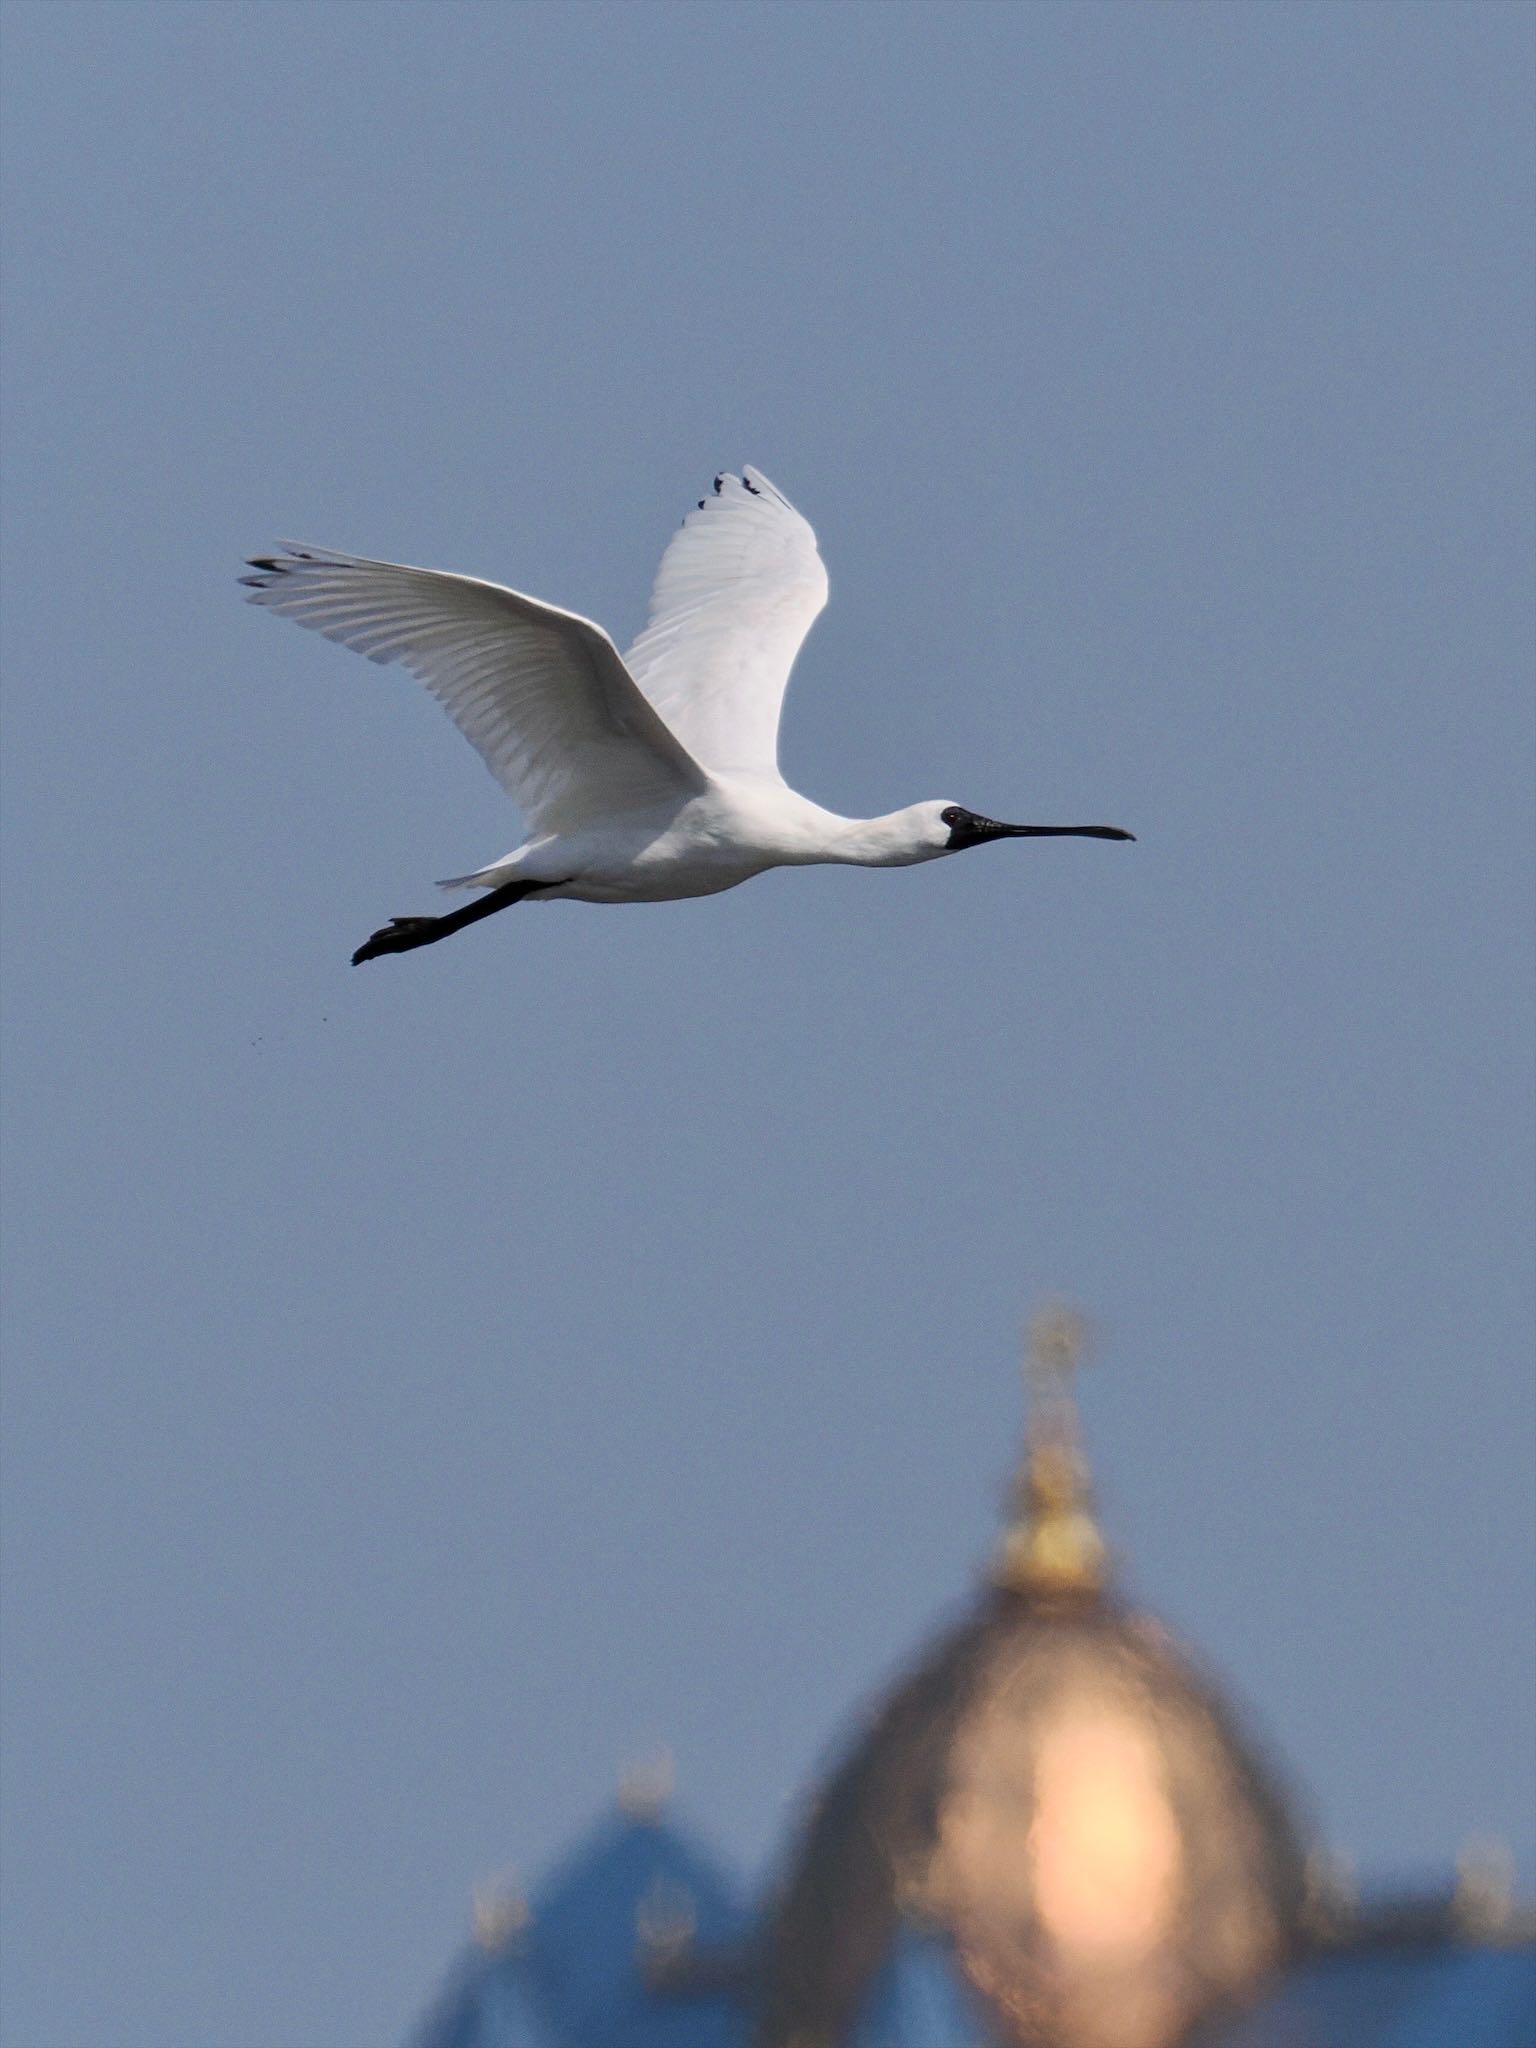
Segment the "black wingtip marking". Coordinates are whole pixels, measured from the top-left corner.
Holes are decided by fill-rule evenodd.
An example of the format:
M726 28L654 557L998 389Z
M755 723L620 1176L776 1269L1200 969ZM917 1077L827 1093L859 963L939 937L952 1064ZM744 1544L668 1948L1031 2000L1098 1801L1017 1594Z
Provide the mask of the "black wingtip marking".
M273 558L248 558L246 566L260 570L275 573L279 571L281 565Z
M714 494L721 495L724 478L723 473L715 475L713 486Z
M761 490L756 486L749 479L743 476L743 486L750 494L759 496L762 494Z
M698 509L702 510L706 509L706 500L698 500Z

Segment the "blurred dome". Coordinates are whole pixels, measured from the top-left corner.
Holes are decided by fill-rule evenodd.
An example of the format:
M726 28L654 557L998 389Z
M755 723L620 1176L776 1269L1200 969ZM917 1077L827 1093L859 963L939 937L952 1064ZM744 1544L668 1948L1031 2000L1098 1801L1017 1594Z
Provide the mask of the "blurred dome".
M1239 2001L1299 1947L1305 1898L1305 1853L1283 1799L1218 1692L1166 1631L1107 1590L1104 1547L1092 1518L1068 1382L1080 1346L1076 1322L1058 1311L1035 1327L1035 1396L1015 1518L974 1610L893 1689L821 1793L770 1921L760 2048L833 2048L847 2039L893 1944L913 1927L940 1936L987 2026L1011 2048L1172 2048L1198 2020Z

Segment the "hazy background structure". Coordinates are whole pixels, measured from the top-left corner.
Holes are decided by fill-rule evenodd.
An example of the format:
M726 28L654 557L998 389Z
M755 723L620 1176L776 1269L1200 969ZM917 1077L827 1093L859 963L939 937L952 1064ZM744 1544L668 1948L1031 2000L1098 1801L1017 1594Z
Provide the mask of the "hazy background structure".
M1518 1896L1508 1845L1472 1840L1427 1885L1356 1872L1316 1836L1294 1773L1266 1752L1256 1723L1189 1646L1118 1590L1113 1550L1099 1526L1071 1385L1090 1334L1079 1314L1053 1303L1032 1320L1029 1343L1030 1417L1005 1529L964 1613L909 1660L883 1698L852 1717L836 1757L806 1789L767 1888L751 1899L702 1835L667 1811L672 1775L655 1760L624 1777L612 1807L531 1884L506 1876L477 1888L471 1925L411 2048L1223 2048L1523 2048L1536 2034L1536 1906Z
M393 2037L462 1933L471 1873L546 1862L637 1749L669 1741L690 1802L750 1871L847 1707L955 1597L993 1528L977 1467L1006 1475L1017 1404L999 1341L1044 1286L1088 1300L1137 1366L1081 1390L1109 1521L1136 1534L1132 1570L1303 1763L1324 1833L1366 1868L1410 1872L1476 1829L1532 1850L1530 663L1532 15L1519 5L867 7L85 6L10 6L6 67L7 1251L4 2031L21 2048L304 2048ZM529 909L419 958L350 969L358 937L512 840L504 798L416 687L241 608L238 562L284 534L503 578L630 633L670 527L719 466L759 462L817 526L833 585L786 705L785 767L808 794L854 812L941 794L999 815L1108 816L1141 834L1136 848L1010 847L900 877L776 874L718 901L631 911Z

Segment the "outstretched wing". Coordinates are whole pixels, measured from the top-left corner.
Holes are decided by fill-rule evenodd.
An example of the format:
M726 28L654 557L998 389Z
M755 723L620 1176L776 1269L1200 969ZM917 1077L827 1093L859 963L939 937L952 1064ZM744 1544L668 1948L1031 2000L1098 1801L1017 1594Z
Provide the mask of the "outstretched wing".
M720 474L711 493L685 520L662 557L650 601L649 623L625 657L628 670L677 737L711 771L777 777L777 735L782 701L794 660L807 631L826 603L828 583L811 527L761 473L747 466L742 477Z
M538 833L568 830L598 816L663 802L681 802L707 785L699 765L641 693L605 631L585 618L478 579L286 544L286 552L251 562L250 600L383 663L401 662L436 696Z

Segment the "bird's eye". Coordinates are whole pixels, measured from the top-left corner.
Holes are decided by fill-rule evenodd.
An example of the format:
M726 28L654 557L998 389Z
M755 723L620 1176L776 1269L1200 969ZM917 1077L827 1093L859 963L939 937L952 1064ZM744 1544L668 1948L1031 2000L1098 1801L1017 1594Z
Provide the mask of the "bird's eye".
M961 822L966 814L959 806L949 806L941 814L941 822L952 827Z

